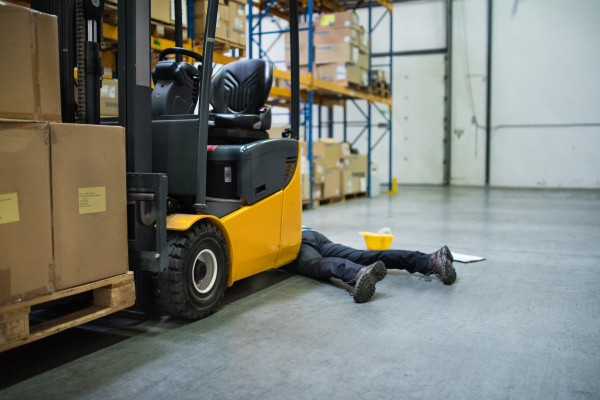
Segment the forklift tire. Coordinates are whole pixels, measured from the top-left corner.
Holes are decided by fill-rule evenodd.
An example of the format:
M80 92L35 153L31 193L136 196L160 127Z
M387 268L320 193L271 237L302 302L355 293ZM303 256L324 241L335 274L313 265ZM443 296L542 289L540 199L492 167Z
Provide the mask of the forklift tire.
M153 275L154 294L159 306L171 315L179 318L198 320L209 316L215 312L220 301L224 297L229 271L229 264L228 249L223 236L217 227L208 223L197 223L185 232L169 232L167 240L169 248L169 268Z

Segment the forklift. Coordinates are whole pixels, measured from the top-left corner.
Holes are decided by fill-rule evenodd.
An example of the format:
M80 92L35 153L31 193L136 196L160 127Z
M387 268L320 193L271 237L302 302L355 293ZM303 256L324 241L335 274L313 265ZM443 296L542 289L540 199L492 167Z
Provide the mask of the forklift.
M273 66L268 60L246 59L226 64L213 77L213 55L219 0L209 0L207 11L202 54L180 47L163 49L154 70L150 71L150 2L146 0L120 1L118 7L118 46L119 118L100 118L99 105L102 71L101 56L103 0L33 0L31 8L58 15L63 122L116 125L123 126L126 132L129 265L135 273L137 305L154 300L171 315L186 319L202 319L214 313L227 288L240 279L290 263L297 257L301 242L301 194L299 124L299 57L297 0L290 0L291 74L291 127L282 132L280 138L268 138L272 112L266 104L273 81ZM199 61L196 65L181 61L183 55ZM78 68L77 86L72 72L76 64ZM181 43L181 13L179 8L178 26Z

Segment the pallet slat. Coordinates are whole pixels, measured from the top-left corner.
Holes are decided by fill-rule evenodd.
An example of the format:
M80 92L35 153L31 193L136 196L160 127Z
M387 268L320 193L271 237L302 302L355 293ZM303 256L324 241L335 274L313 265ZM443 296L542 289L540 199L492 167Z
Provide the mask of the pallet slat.
M127 308L135 304L135 289L132 271L125 274L64 290L23 302L0 307L0 352L8 350L43 338L70 328ZM88 308L29 327L29 315L32 305L39 304L93 290L94 294L94 305Z

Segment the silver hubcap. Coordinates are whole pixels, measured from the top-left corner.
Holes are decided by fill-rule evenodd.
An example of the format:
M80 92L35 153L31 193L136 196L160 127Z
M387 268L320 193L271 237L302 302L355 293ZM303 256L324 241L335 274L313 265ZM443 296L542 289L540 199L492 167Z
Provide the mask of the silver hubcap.
M215 283L217 274L217 261L213 251L206 249L201 251L195 259L193 268L191 272L193 282L196 290L200 293L204 294L210 291L213 287Z

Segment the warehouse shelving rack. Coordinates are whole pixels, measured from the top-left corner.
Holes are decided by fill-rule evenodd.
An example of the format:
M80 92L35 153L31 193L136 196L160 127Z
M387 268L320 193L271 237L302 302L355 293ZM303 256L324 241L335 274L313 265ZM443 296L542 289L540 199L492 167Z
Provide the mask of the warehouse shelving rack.
M393 3L388 0L376 0L375 3L387 9L373 26L372 12L374 0L341 3L325 0L299 0L308 27L299 29L308 31L308 75L300 77L300 84L307 86L302 95L303 111L303 125L305 129L305 141L307 142L310 179L310 196L309 207L313 207L313 154L312 149L313 137L313 105L318 105L318 137L322 138L321 108L326 107L329 113L328 124L328 136L333 138L333 105L342 106L344 111L343 126L343 141L348 141L347 129L349 125L364 124L364 128L352 142L353 145L367 132L367 154L368 160L367 181L367 193L371 194L371 157L373 149L382 142L387 134L389 143L389 190L392 190L392 97L385 98L376 96L369 90L365 91L353 89L313 78L313 43L314 31L313 26L315 9L320 13L353 10L366 4L368 11L369 59L369 88L372 88L372 34L387 14L390 18L389 39L389 63L378 67L389 66L389 81L391 89L393 70L393 23L392 19ZM248 40L249 44L247 53L250 59L254 56L253 47L257 44L259 57L268 59L268 49L264 50L262 44L262 36L269 34L281 35L289 31L278 26L279 30L262 31L262 20L268 14L287 20L289 13L285 0L248 0ZM372 128L382 124L374 125L372 121L373 106L379 112L386 122L383 127L384 131L372 145ZM347 101L351 101L364 117L364 121L347 121ZM270 95L275 98L274 105L281 99L289 99L292 91L274 86ZM290 81L290 72L275 69L273 77ZM357 104L356 100L367 101L366 111ZM377 104L389 107L388 116ZM254 15L254 7L260 11Z

